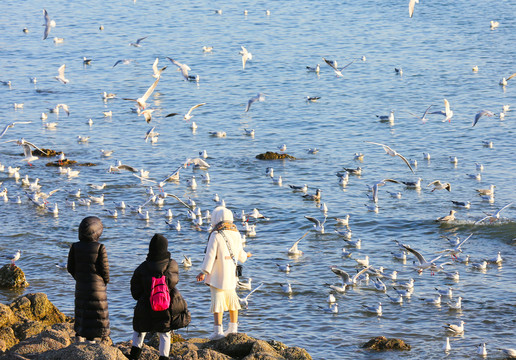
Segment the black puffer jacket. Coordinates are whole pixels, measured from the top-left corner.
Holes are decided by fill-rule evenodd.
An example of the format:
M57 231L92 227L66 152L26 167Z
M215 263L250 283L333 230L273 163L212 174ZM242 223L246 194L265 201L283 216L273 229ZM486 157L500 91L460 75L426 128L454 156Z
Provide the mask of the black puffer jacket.
M103 230L102 221L96 217L86 217L81 223L79 229L79 242L73 243L68 256L68 271L76 281L75 294L75 322L74 327L77 336L81 336L91 340L95 338L106 338L110 333L109 324L108 303L107 299L106 286L109 281L109 265L105 246L97 242Z
M174 288L179 281L178 266L176 261L170 258L170 254L167 250L168 244L168 240L163 236L159 234L155 234L150 243L147 260L140 264L135 270L131 280L131 291L133 298L138 301L134 309L133 328L135 332L167 332L173 329L171 322L174 315L183 311L185 308L179 308L178 302L173 300L180 293ZM170 291L171 305L169 309L164 311L152 311L150 303L150 297L152 282L152 277L159 277L165 275L167 285Z

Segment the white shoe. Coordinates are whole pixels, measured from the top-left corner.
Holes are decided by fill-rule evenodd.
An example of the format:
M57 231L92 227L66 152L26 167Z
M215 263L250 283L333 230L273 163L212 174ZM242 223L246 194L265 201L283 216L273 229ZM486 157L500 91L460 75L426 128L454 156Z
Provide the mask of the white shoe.
M214 325L213 333L209 336L209 339L212 340L216 340L224 338L225 336L222 325Z
M229 335L227 334L238 333L238 323L234 323L230 322L228 326L228 328L224 333L225 336Z

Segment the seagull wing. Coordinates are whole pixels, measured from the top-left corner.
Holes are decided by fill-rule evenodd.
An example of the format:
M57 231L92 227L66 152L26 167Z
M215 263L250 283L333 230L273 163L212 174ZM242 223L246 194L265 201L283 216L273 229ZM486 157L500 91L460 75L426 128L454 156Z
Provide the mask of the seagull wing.
M48 13L45 8L44 11L44 15L45 25L44 23L45 28L43 40L44 40L48 37L51 27L51 21L49 17Z
M246 107L245 112L248 112L252 104L253 103L257 101L258 100L258 96L254 97L251 97L253 98L249 99Z
M415 173L413 169L407 159L402 155L398 153L395 154L402 159L406 164L409 168L414 175Z
M450 113L450 105L447 99L444 99L445 109L445 115Z
M138 39L137 38L136 44L138 44L142 41L148 37L143 37Z
M409 17L412 17L414 12L414 8L415 6L416 0L409 0Z
M156 58L152 66L153 72L155 74L159 73L158 72L158 68L157 67L159 60L159 58Z
M29 144L26 144L22 145L24 152L24 156L27 157L31 157L32 155L32 153L31 148Z
M68 117L70 113L68 105L64 104L57 104L56 108L57 107L61 107L67 114Z
M507 78L506 79L507 81L511 79L516 76L516 73L515 73L511 75Z
M474 127L478 122L481 117L485 115L488 116L493 116L493 115L490 111L486 110L480 110L475 116L475 118L472 127Z
M146 102L149 97L155 89L160 79L161 78L157 78L154 82L145 93L141 98L143 102Z
M406 250L415 255L418 260L420 264L426 263L426 261L424 257L417 251L408 246L404 245L402 245Z
M170 196L174 198L178 201L183 205L189 209L192 210L192 207L187 204L181 200L178 196L175 195L170 193L166 193L167 196Z
M42 153L46 154L48 157L48 155L47 151L45 151L38 147L32 143L25 140L23 140L25 143L40 151Z
M510 203L506 205L499 209L495 214L495 215L497 214L499 215L501 211L508 207L512 205L512 203Z
M356 282L357 278L371 268L371 266L368 266L362 269L353 276L351 280L353 283Z
M250 292L248 293L244 299L247 300L251 294L252 294L256 291L263 285L265 284L263 283L262 283Z
M207 103L202 103L195 105L190 108L187 114L188 115L190 115L193 110L197 108L206 104Z
M180 113L171 113L169 114L168 114L164 117L170 117L178 115L180 115Z
M321 226L321 224L319 220L309 216L305 216L306 219L312 222L317 226Z
M117 60L113 66L113 68L119 64L123 62L123 60L118 60L118 62Z
M482 222L487 219L491 218L491 215L489 215L479 220L474 223L476 225Z
M430 105L425 111L423 114L424 115L420 118L425 118L426 115L431 107L435 106L434 105Z
M461 246L473 235L473 233L471 234L457 245L456 248L456 249L460 249Z
M333 272L338 276L342 278L344 284L346 284L350 283L351 279L348 273L345 271L336 267L331 267L332 272Z
M340 71L344 70L346 68L356 61L356 59L353 60L349 63L340 69Z
M129 165L122 164L117 167L121 170L127 170L133 172L133 173L138 172L138 169L135 168Z
M0 138L3 137L9 128L13 126L14 123L12 123L7 125L6 125L2 132L0 134Z
M329 61L323 57L322 59L324 60L326 64L333 68L334 70L338 71L338 70L334 64L333 62Z
M63 78L64 78L65 74L65 66L66 68L65 64L64 64L60 66L58 70L58 77Z

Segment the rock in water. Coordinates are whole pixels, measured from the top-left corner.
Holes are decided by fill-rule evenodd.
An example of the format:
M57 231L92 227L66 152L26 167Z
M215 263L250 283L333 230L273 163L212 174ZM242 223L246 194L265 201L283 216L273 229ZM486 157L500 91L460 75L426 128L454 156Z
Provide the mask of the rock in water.
M296 160L296 158L290 155L286 154L282 154L274 152L265 152L267 153L263 153L256 156L257 159L262 160L281 160L283 159Z
M388 350L410 350L411 346L407 344L402 340L393 338L389 339L383 336L378 337L374 338L369 341L361 347L371 350L383 351Z
M19 267L15 266L14 267L10 265L4 265L0 270L0 287L12 289L21 288L27 287L29 284L26 280L25 276L23 272Z

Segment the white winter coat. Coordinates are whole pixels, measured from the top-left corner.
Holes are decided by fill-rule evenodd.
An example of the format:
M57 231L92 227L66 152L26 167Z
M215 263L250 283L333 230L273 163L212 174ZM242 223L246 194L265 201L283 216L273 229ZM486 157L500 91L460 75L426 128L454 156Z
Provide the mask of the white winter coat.
M209 239L204 260L202 266L202 271L206 274L205 283L222 290L234 290L236 287L236 265L231 257L224 237L217 231L213 231ZM242 263L247 260L247 254L242 247L242 240L239 232L231 230L222 230L228 241L234 256L236 260ZM215 225L222 221L233 222L233 216L231 211L223 207L217 207L212 214L212 224Z

